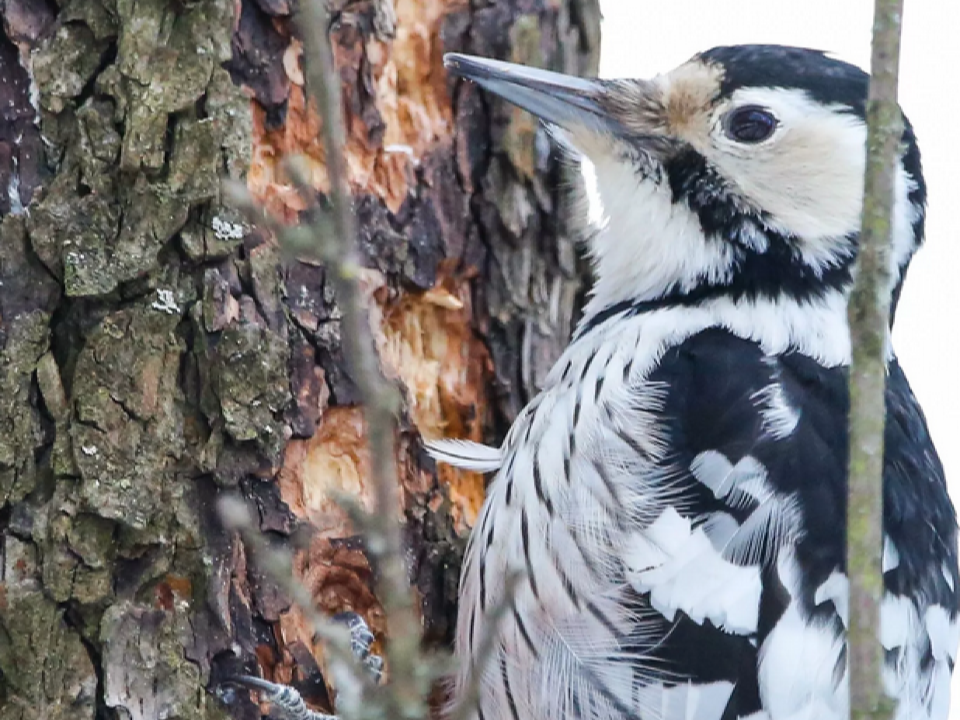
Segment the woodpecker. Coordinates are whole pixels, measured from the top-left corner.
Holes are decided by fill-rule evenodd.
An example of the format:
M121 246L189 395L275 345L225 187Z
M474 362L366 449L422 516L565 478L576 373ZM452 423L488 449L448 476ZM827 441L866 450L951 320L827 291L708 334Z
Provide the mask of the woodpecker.
M522 409L499 449L450 440L431 443L433 456L454 465L496 473L472 533L461 579L457 644L460 692L477 676L480 696L471 715L479 720L728 720L827 720L848 718L849 686L845 642L848 608L845 544L849 338L846 307L857 252L864 179L868 76L858 68L814 50L769 45L716 47L649 81L585 79L463 54L445 56L447 70L540 117L557 137L592 164L603 219L588 241L596 281L574 336L536 396ZM946 720L958 637L957 521L923 414L889 344L885 444L882 628L884 690L897 701L897 720ZM926 191L914 132L906 122L896 174L889 294L894 307L909 263L923 238ZM506 577L523 574L505 599Z

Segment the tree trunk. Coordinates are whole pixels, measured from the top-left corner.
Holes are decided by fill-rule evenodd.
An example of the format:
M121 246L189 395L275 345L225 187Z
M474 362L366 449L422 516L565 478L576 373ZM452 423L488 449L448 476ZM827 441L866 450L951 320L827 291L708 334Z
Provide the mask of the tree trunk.
M142 718L259 717L259 708L245 697L226 707L212 692L227 675L244 672L295 683L318 708L328 705L321 650L304 619L216 512L220 495L240 494L273 544L296 549L294 568L324 611L356 610L382 639L383 624L363 543L334 499L341 492L368 501L363 420L339 347L338 311L321 267L289 257L221 198L220 177L242 179L269 211L292 223L303 208L278 163L285 153L305 154L320 192L326 181L316 113L305 106L300 52L286 0L6 0L0 44L0 526L3 553L0 589L0 718ZM422 452L421 437L454 436L494 442L537 387L565 343L582 282L573 240L562 219L563 184L571 182L534 120L443 74L441 53L458 50L589 75L597 69L599 24L598 0L509 0L470 3L438 0L335 0L332 34L348 128L348 166L360 231L370 318L385 373L404 390L399 459L411 573L429 642L448 645L455 617L457 578L466 533L482 500L483 478L436 467Z

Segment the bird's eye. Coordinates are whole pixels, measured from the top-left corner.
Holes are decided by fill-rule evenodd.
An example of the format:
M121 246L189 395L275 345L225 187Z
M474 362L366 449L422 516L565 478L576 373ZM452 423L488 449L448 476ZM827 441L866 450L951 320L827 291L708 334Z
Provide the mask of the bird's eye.
M736 109L727 114L723 124L726 135L737 142L751 144L760 142L770 137L778 126L777 118L767 109L757 106L745 106Z

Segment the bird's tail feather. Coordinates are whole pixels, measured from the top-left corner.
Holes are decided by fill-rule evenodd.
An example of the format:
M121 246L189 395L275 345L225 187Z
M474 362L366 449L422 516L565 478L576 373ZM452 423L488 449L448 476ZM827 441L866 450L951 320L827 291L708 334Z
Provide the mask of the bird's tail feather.
M463 469L484 473L496 471L501 466L503 459L501 449L492 447L471 441L454 439L441 439L426 442L425 447L428 453L436 460Z

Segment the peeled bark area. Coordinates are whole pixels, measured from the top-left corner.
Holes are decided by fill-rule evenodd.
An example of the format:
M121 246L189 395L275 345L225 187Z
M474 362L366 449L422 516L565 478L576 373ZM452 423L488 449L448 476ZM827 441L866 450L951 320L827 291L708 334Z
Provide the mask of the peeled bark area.
M338 492L369 502L365 427L340 349L339 311L321 266L299 261L242 218L221 196L220 178L242 179L270 212L292 223L304 207L279 164L285 153L306 156L317 191L328 188L317 113L305 100L299 44L286 0L73 0L11 0L3 4L0 46L0 515L3 549L0 583L0 718L128 718L259 717L259 708L244 695L225 705L214 691L223 678L240 671L295 683L317 708L329 707L322 652L306 622L235 532L223 529L216 502L226 492L244 497L269 542L295 551L294 568L322 610L362 613L382 640L385 629L363 543L334 499ZM348 127L347 158L365 268L362 277L370 320L385 374L401 386L404 402L398 448L410 572L429 643L448 645L455 619L457 578L466 534L483 498L483 477L436 467L422 452L422 438L445 436L497 442L565 345L580 286L580 265L563 218L561 182L570 181L534 120L445 75L440 57L447 51L468 52L587 74L597 69L599 12L593 0L514 0L492 4L428 0L337 0L331 29Z

